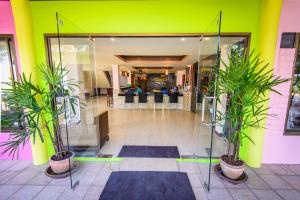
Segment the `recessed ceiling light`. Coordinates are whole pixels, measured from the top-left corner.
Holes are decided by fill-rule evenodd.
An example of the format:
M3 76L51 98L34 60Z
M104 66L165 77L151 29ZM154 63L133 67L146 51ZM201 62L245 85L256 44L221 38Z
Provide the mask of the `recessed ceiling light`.
M185 38L181 38L181 41L185 41L186 39Z
M115 38L111 38L111 41L115 41Z
M206 41L210 40L210 37L204 37L205 42Z

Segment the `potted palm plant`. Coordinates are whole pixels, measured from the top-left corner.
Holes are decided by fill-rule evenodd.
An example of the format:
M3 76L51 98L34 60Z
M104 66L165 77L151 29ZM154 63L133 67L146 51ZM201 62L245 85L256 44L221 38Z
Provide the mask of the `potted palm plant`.
M223 122L223 125L226 129L227 134L226 135L228 141L227 154L220 157L220 164L223 174L230 179L238 179L243 174L245 166L244 161L239 158L239 152L244 140L249 140L254 143L250 136L246 132L247 129L252 128L259 129L264 128L263 122L266 118L268 114L268 108L263 104L269 100L267 92L272 91L281 94L273 88L274 87L288 80L275 76L272 71L267 69L268 64L264 65L259 55L254 55L253 51L248 55L244 54L242 49L232 49L227 62L222 61L222 67L218 70L217 91L217 96L219 101L224 94L227 98L225 113L217 112L217 121L225 121L226 127Z
M62 173L68 171L70 166L73 166L72 158L75 154L65 150L61 133L59 128L59 124L65 115L66 105L71 105L73 111L75 111L74 107L77 101L69 101L68 103L64 100L61 105L57 107L56 100L59 95L64 98L68 96L69 100L70 95L74 94L75 88L79 87L79 83L73 80L67 80L67 76L68 72L66 68L61 68L58 66L49 66L41 63L36 69L40 78L45 82L45 87L41 88L36 84L32 83L31 74L28 78L24 73L19 77L19 81L12 80L2 92L7 104L14 112L2 119L1 120L11 123L12 126L17 123L22 125L19 130L13 130L11 134L10 140L0 144L4 148L3 153L7 153L13 157L17 155L20 147L24 145L31 138L34 144L37 138L42 142L44 142L46 138L50 138L55 154L51 156L49 163L54 173ZM71 161L69 166L69 160Z

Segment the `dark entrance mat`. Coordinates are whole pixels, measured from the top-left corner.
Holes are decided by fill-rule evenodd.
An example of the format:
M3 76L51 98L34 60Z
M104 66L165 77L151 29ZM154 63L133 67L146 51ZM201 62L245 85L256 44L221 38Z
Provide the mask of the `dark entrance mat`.
M136 146L126 145L124 146L123 146L118 156L121 157L139 157L158 158L180 158L179 152L177 147L175 146Z
M102 200L110 200L114 199L119 200L195 200L195 196L190 183L188 177L186 173L178 172L160 172L128 171L122 171L120 172L112 172L99 199Z

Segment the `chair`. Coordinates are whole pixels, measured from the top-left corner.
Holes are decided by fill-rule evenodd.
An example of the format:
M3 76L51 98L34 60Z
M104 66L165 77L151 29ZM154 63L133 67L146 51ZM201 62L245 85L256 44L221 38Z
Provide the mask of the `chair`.
M155 91L154 96L155 103L163 103L163 93L161 92L156 92Z
M110 106L112 103L113 105L113 88L107 88L107 106L111 107Z
M178 92L173 92L175 93L170 93L169 96L169 102L172 103L178 103L178 94L179 96Z
M139 100L138 98L139 103L147 103L147 93L143 92L142 92L138 94L139 96Z
M130 92L126 92L125 95L125 103L134 103L134 93Z

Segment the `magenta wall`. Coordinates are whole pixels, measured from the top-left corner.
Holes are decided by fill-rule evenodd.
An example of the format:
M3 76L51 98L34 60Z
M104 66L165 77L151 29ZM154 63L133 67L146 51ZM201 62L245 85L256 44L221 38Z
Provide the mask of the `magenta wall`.
M269 114L276 114L276 117L268 117L263 152L263 163L293 164L300 164L300 136L291 136L283 135L287 110L290 87L290 82L277 86L277 90L282 94L282 96L272 93L271 92L269 104L270 108ZM292 0L283 0L283 3L280 20L276 53L274 64L274 73L283 77L284 78L291 78L293 70L295 58L295 53L296 49L280 49L281 34L284 32L300 32L300 14L299 10L300 6L300 1Z
M20 73L20 66L18 52L18 48L16 39L15 34L15 30L13 16L11 7L9 1L0 1L0 34L9 34L14 36L14 40L16 51L18 70ZM21 148L18 159L23 160L30 160L32 159L31 148L29 143L24 146L24 148ZM8 140L9 138L9 133L0 133L0 143ZM0 159L12 159L6 154L2 154L0 153ZM0 147L0 151L1 153L3 148Z

